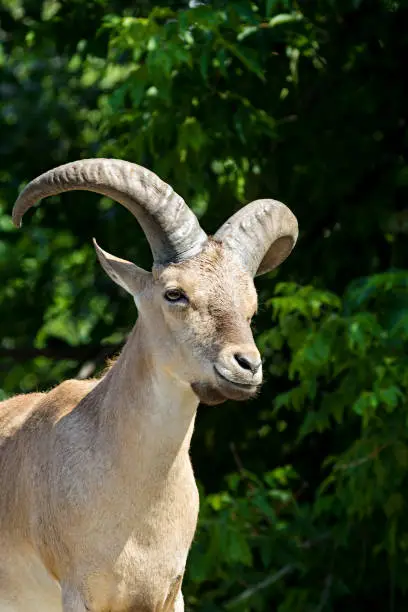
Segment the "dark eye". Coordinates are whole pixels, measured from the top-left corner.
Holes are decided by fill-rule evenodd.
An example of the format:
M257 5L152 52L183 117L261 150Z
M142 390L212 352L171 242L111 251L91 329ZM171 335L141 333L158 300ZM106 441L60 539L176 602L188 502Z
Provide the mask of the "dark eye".
M182 290L178 289L170 289L165 292L164 296L167 301L174 303L178 302L187 303L188 299L186 295Z

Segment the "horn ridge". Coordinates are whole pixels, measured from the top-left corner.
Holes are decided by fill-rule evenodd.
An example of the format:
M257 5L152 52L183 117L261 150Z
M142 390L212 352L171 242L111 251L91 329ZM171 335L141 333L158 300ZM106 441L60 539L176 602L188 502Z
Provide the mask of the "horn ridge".
M48 171L31 181L20 194L14 206L12 216L15 225L20 226L23 215L40 199L72 190L85 190L95 192L115 200L128 209L139 222L150 244L155 263L160 264L181 261L199 253L208 237L201 228L195 215L180 196L154 173L144 167L123 160L96 158L71 162Z
M269 199L262 199L253 201L234 214L215 234L214 238L221 241L226 247L238 255L242 263L253 276L257 276L272 270L285 260L295 245L298 235L298 224L295 216L287 206L278 201Z

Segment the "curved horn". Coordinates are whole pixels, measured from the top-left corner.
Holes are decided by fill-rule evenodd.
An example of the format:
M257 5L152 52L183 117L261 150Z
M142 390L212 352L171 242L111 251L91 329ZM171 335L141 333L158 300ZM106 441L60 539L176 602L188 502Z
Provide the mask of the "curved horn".
M111 198L123 205L134 215L140 224L149 242L155 263L162 264L181 261L198 253L208 238L201 228L195 215L187 206L182 198L174 192L172 188L151 171L132 163L115 159L85 159L60 166L45 173L30 182L19 196L14 206L12 216L14 224L20 227L23 214L39 200L45 197L73 190L86 190L95 192Z
M298 226L296 218L289 208L277 201L268 199L254 201L244 207L231 217L215 234L214 238L221 241L230 249L238 254L243 264L253 276L265 273L275 268L286 259L295 245L298 235Z

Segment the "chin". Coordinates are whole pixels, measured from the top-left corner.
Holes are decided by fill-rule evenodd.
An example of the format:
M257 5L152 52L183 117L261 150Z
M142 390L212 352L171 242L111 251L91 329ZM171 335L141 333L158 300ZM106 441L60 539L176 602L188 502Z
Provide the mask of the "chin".
M257 386L241 386L233 384L219 383L221 384L205 383L192 383L191 385L192 389L200 401L200 403L208 405L218 405L228 400L243 401L250 399L256 396L258 388Z

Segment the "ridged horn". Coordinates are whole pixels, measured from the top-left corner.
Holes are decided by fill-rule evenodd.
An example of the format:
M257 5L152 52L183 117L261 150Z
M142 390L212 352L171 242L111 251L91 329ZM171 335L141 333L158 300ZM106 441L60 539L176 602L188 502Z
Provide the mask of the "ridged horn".
M298 237L298 226L296 218L289 208L280 202L268 199L263 199L251 202L231 217L215 234L214 238L223 242L225 246L238 255L246 269L254 276L263 274L273 269L285 260L292 250Z
M85 190L95 192L113 199L120 203L132 213L140 224L149 242L155 263L161 264L174 263L190 258L199 252L207 240L207 236L200 226L196 217L183 200L173 189L152 172L136 164L116 159L86 159L65 164L46 172L29 183L19 196L14 206L12 216L14 224L20 228L22 218L26 211L40 199L72 190Z

